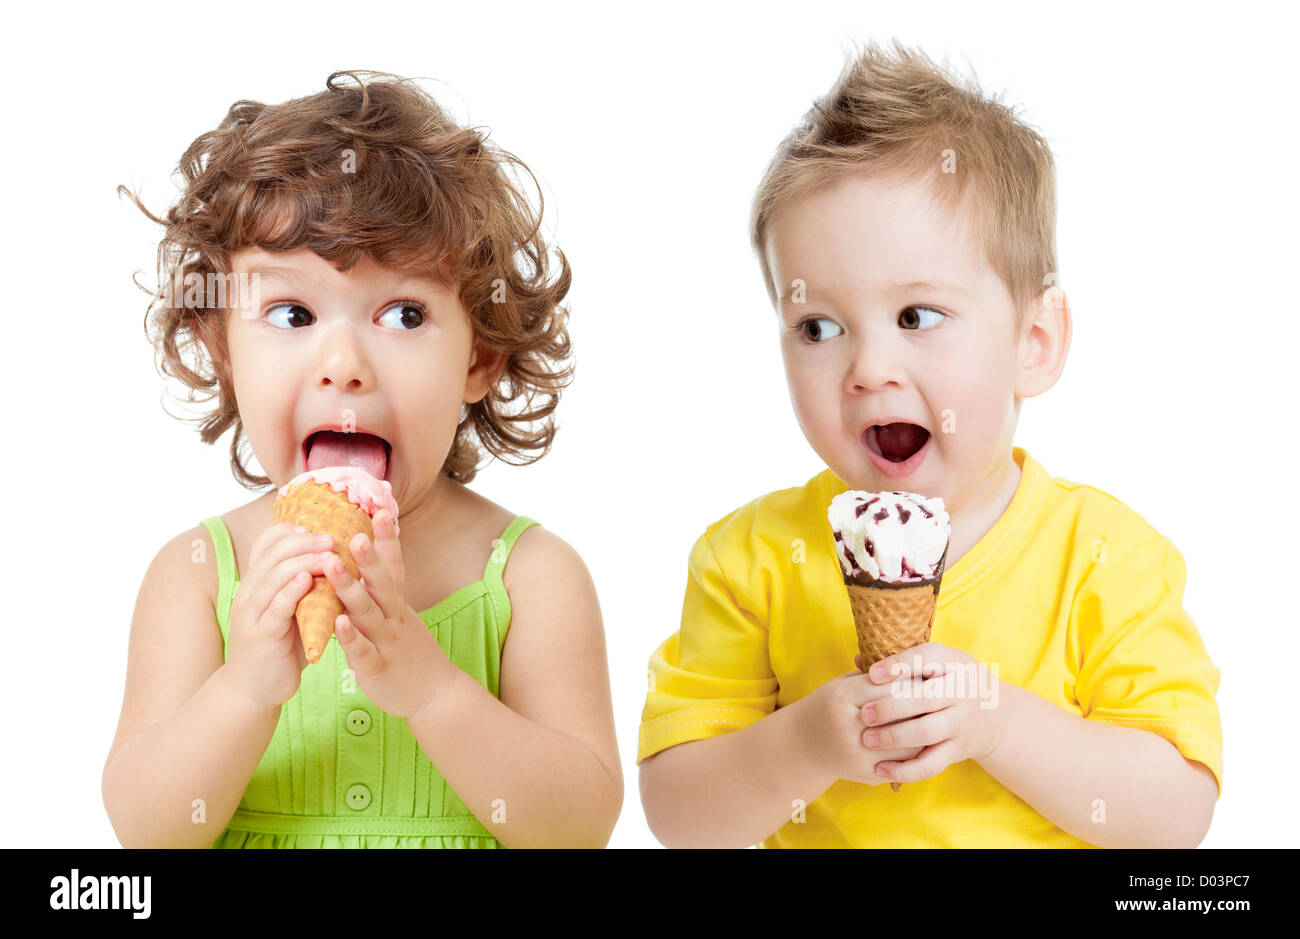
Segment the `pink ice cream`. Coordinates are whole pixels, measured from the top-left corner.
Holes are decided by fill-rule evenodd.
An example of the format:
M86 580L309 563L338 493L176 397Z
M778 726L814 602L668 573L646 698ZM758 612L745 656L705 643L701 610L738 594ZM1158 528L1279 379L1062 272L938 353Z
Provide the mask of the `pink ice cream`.
M329 486L336 492L346 494L349 501L359 506L372 517L380 510L387 510L392 518L395 532L400 533L398 522L398 506L392 494L392 487L388 481L379 479L364 469L350 465L339 465L308 470L293 479L278 492L280 496L286 495L290 489L297 487L310 478Z

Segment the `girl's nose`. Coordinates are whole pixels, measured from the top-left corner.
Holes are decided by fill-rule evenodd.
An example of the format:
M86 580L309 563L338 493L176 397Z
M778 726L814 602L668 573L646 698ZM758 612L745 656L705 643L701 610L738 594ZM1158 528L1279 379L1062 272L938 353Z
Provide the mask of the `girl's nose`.
M319 352L318 383L323 386L332 386L353 391L363 391L373 387L375 381L369 358L361 347L355 335L346 323L340 323L325 332Z

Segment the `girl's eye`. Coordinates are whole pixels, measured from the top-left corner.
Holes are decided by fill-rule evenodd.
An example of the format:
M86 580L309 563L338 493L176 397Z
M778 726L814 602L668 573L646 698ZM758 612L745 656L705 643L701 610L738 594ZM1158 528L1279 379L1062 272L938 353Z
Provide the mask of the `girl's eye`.
M832 320L826 317L815 317L802 322L799 328L812 343L816 344L840 334L844 331Z
M277 328L292 328L309 325L315 321L314 315L302 305L295 303L283 303L272 306L268 311L266 315L269 323ZM283 318L288 321L282 323L277 315L283 311L289 315ZM302 321L305 316L307 321Z
M931 308L920 306L912 306L905 308L900 314L899 323L904 329L923 330L935 327L945 318L945 314ZM933 318L927 318L921 314L933 314Z
M405 301L400 301L386 309L379 319L382 324L385 318L389 319L388 325L393 325L406 330L414 330L422 325L427 317L422 307L411 302Z

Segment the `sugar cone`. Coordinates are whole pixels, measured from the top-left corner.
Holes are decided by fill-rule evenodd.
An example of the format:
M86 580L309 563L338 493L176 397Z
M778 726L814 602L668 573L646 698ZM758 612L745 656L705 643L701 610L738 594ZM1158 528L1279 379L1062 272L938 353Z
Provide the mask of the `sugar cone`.
M895 587L877 582L869 587L853 581L846 584L853 613L864 670L876 662L928 640L934 613L938 584L937 580L921 584Z
M372 519L364 509L349 501L345 492L336 492L327 484L308 479L277 498L273 510L275 520L305 526L315 533L332 535L335 541L334 550L352 577L359 579L361 575L349 549L350 540L360 531L373 539ZM326 576L314 576L311 589L297 604L295 615L307 660L314 664L319 660L334 631L334 621L345 609Z
M856 629L863 671L869 670L876 662L925 642L929 640L940 585L946 562L946 546L934 577L927 580L904 584L894 584L880 580L845 578ZM891 781L892 790L898 793L901 783Z

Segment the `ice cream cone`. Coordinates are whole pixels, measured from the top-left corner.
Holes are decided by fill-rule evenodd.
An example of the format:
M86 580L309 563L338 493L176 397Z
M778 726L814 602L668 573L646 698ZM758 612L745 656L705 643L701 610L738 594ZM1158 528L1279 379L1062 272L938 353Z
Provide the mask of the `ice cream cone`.
M934 577L920 582L898 584L866 578L845 578L856 630L863 671L867 671L877 662L929 640L939 590L946 561L946 547ZM899 782L890 782L892 790L897 793L901 786Z
M878 581L870 586L851 581L846 583L853 612L863 667L867 669L876 662L928 640L934 613L938 584L937 580L931 583L898 586Z
M350 501L346 492L337 492L330 485L309 478L297 485L291 486L276 499L273 512L275 520L305 526L315 533L332 535L335 541L334 550L351 576L359 580L360 574L349 548L350 541L360 531L373 540L372 519L365 509ZM319 660L334 631L334 621L345 609L327 577L315 575L311 589L297 604L295 617L308 661L314 664Z

